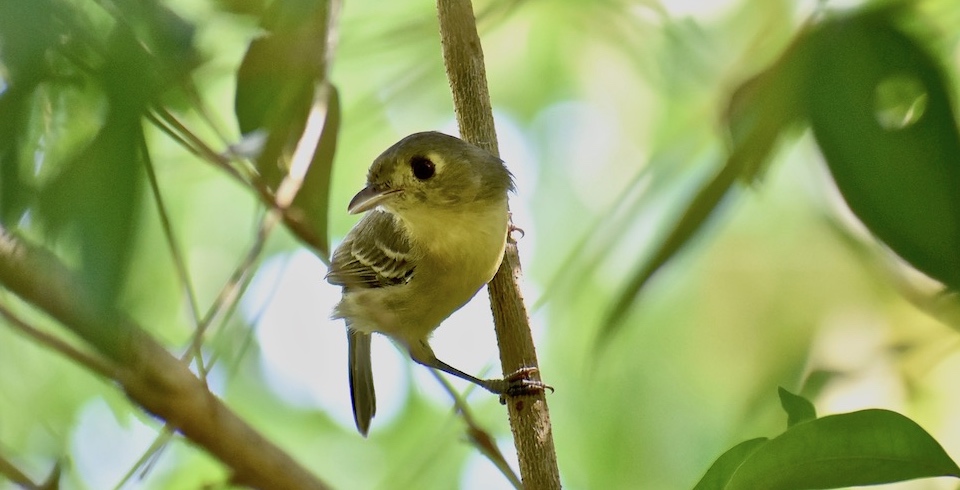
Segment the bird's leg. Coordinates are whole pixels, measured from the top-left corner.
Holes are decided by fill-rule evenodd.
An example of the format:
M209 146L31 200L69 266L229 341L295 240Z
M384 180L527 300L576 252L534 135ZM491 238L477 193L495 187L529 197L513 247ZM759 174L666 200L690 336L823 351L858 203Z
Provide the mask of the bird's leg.
M535 394L547 390L554 391L553 387L531 377L539 372L537 367L524 367L501 379L481 379L463 372L437 359L430 348L423 343L420 349L410 349L411 357L418 363L444 372L475 384L495 394L501 395L501 402L505 396L515 396Z

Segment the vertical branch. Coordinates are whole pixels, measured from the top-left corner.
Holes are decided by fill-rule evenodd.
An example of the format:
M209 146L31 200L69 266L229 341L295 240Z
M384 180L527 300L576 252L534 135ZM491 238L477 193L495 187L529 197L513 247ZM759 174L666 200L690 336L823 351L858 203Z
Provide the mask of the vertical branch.
M443 56L462 139L499 155L481 45L470 0L437 0ZM509 238L503 262L497 274L488 286L503 372L511 374L524 367L534 367L538 365L526 308L519 287L520 263L515 242ZM507 397L507 405L523 483L528 489L546 489L561 488L548 410L543 392L531 396Z

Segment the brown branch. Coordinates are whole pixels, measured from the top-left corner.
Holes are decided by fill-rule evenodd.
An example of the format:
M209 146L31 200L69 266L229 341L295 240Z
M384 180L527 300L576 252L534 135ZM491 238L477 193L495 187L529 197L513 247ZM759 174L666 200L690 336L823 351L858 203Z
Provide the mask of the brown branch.
M78 278L55 256L45 249L29 243L0 228L0 284L23 299L56 319L117 366L113 378L125 391L128 397L146 410L169 423L190 440L205 449L233 470L232 481L238 484L258 488L283 489L323 489L327 487L290 457L244 422L207 389L204 383L125 314L91 296Z
M140 150L144 156L144 162L151 193L169 253L189 307L191 318L195 325L200 322L200 309L197 298L187 266L185 256L180 246L173 228L173 224L161 191L154 164L145 141L141 138L140 142L141 146Z
M55 351L92 372L105 378L111 378L116 370L115 366L100 357L80 350L62 339L41 330L17 315L5 305L0 302L0 316L6 320L8 325L33 339L37 342Z
M487 85L482 49L470 0L438 0L437 5L443 56L462 139L499 155L493 117ZM511 238L508 242L503 262L495 277L488 286L503 372L513 373L522 368L538 366L526 308L519 288L520 274L520 263L515 242ZM506 398L523 484L528 489L560 489L559 473L545 394L541 392L534 395Z
M220 169L244 187L253 188L257 187L250 179L233 166L228 158L217 153L198 136L191 131L166 108L157 106L152 113L147 113L146 118L175 142L179 143L182 147L196 156ZM255 189L262 194L266 191L262 188Z
M11 462L1 455L0 456L0 474L15 484L26 490L38 490L42 488L41 486L35 483L24 473Z
M195 329L186 352L180 357L180 361L189 365L192 358L196 361L197 372L201 381L206 383L206 378L216 362L215 355L207 362L202 357L202 348L203 339L209 329L218 318L223 322L227 321L230 312L235 306L253 275L253 267L263 248L266 238L263 228L268 214L260 219L260 225L253 245L218 294L207 313L201 319L198 312L194 314ZM156 456L173 437L175 428L167 421L150 446L118 483L117 488L122 486ZM168 237L172 240L172 228ZM143 468L144 474L150 468ZM275 219L270 222L275 223Z

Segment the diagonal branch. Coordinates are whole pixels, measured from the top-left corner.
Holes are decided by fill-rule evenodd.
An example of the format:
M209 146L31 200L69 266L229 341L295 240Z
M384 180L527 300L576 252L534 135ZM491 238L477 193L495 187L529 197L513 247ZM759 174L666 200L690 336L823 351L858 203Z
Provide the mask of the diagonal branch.
M9 326L48 348L56 351L92 372L105 378L111 378L116 369L113 365L100 357L81 350L60 338L41 330L14 313L8 306L0 302L0 317L6 320Z
M439 371L431 369L430 372L447 392L451 395L457 412L467 426L467 436L470 443L480 451L507 479L515 489L522 490L522 484L519 478L509 465L506 459L498 448L494 439L489 433L480 426L473 416L464 400L450 383Z
M327 487L284 452L249 426L208 390L205 385L188 368L153 339L134 321L111 305L103 304L91 296L81 282L55 255L43 248L27 242L0 228L0 284L23 299L56 319L117 366L113 378L124 390L129 398L149 412L169 423L189 439L215 456L232 469L234 483L258 488L285 489L322 489Z
M443 55L461 135L463 139L499 155L493 117L487 84L482 49L470 0L438 0L437 4ZM512 374L522 368L537 367L537 360L526 308L519 288L520 274L520 263L515 241L511 237L508 241L504 258L499 270L488 286L503 372ZM506 398L524 487L534 489L560 489L560 481L548 410L544 392L534 395Z
M1 454L0 455L0 475L1 475L15 484L26 490L38 490L42 488L41 486L35 483L23 472Z

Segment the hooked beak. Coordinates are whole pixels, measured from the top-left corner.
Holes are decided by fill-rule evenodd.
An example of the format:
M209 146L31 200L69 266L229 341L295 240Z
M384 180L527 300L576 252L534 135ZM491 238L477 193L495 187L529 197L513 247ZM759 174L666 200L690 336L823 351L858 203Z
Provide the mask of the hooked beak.
M376 186L368 185L353 197L348 206L348 214L356 214L364 212L374 208L390 197L401 192L401 189L378 189Z

